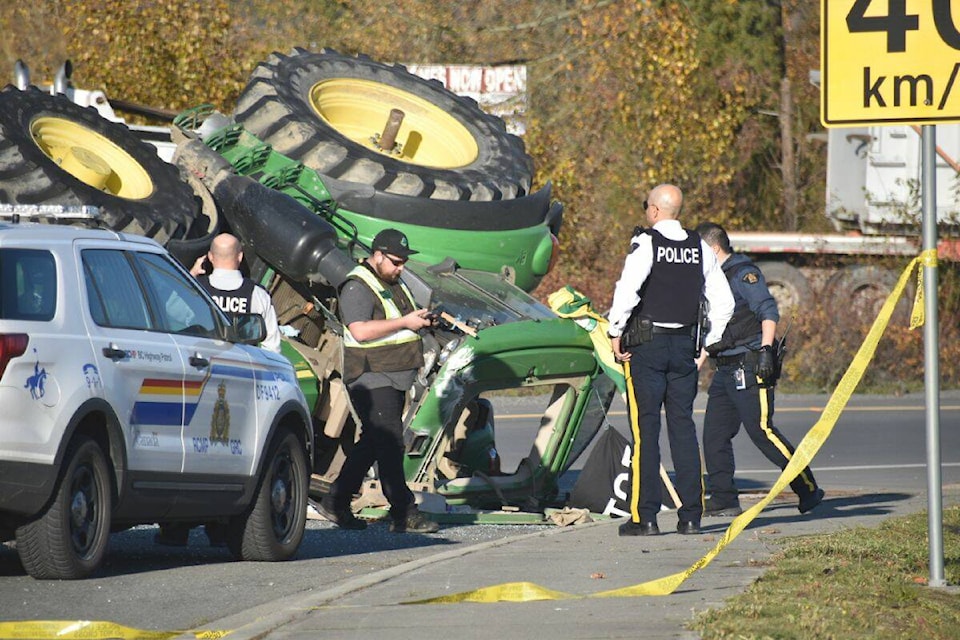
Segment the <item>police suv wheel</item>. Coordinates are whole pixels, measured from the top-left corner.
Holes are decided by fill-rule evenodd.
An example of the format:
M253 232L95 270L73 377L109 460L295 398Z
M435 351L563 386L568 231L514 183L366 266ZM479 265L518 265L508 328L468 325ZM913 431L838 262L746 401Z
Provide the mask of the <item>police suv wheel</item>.
M290 431L284 430L277 434L268 456L264 461L263 472L253 506L244 515L231 520L227 540L230 551L237 559L252 561L281 561L290 559L296 552L303 537L306 515L308 485L310 473L305 452L301 441Z
M68 580L85 578L97 569L106 551L110 530L112 495L111 473L105 456L98 443L88 437L80 437L70 447L65 457L65 467L52 501L37 519L16 529L17 547L21 562L28 573L35 578Z

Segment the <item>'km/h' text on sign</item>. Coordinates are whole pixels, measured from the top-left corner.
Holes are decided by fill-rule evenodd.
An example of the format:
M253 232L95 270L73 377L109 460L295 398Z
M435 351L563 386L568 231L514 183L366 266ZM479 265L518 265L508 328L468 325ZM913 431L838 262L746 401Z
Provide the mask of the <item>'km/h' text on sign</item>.
M910 123L927 124L960 120L960 2L953 0L821 0L821 67L822 73L821 118L825 126L848 126L860 124Z

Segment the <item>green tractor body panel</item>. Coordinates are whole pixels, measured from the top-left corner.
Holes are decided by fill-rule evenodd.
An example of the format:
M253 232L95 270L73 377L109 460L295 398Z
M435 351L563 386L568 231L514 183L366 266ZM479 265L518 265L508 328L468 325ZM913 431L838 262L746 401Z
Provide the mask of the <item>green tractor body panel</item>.
M308 406L315 410L320 399L319 388L319 378L308 360L295 348L291 344L288 340L281 340L281 354L291 361L293 365L298 383L305 396Z
M414 408L407 429L404 469L409 483L431 487L450 503L497 508L508 502L535 502L539 508L555 497L559 479L602 426L615 387L599 366L590 334L571 319L559 318L550 309L493 274L461 271L443 274L413 264L413 271L430 288L433 298L443 301L443 309L456 319L481 319L476 337L463 335L446 343L437 359L442 364ZM514 470L498 468L494 409L485 396L517 390L544 398L544 414L532 439L530 455Z
M476 215L456 216L457 202L432 200L399 195L373 194L369 189L353 193L340 187L341 199L337 200L330 185L337 182L279 153L235 123L207 137L205 142L231 163L238 174L252 177L268 187L283 192L332 224L345 242L360 242L368 247L377 232L387 226L403 230L418 251L417 260L433 264L452 256L461 267L503 274L521 289L531 292L550 269L558 245L554 231L558 229L560 212L551 206L549 185L531 195L504 201L467 203ZM377 215L352 211L349 206L351 202L376 211Z

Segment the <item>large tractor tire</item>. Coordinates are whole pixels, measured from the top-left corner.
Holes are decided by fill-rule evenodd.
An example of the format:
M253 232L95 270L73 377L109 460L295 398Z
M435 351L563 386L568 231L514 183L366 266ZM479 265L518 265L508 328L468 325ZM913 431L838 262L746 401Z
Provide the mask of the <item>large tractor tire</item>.
M373 186L378 191L391 194L443 200L480 201L509 200L530 193L533 165L519 137L507 133L502 119L483 113L474 100L449 92L436 80L425 80L408 72L404 66L378 63L365 56L348 57L326 48L318 53L297 49L286 55L275 53L256 68L240 97L234 115L238 123L279 152L323 174L336 179ZM395 110L404 112L393 146L381 137Z
M190 187L181 180L177 168L163 161L151 146L137 138L125 125L106 120L92 107L80 107L64 97L46 94L33 87L23 90L9 84L0 93L0 203L40 205L97 206L104 225L114 230L151 237L162 244L185 235L198 215L199 206Z

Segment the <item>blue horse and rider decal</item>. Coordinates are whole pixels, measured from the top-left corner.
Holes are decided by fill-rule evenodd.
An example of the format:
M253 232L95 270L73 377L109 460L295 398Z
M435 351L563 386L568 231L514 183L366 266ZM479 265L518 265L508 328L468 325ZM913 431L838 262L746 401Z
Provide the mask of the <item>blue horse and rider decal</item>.
M38 358L34 368L34 374L27 378L24 388L29 389L32 400L40 400L45 394L45 382L47 377L47 373L45 369L40 367ZM34 352L36 355L36 348Z

